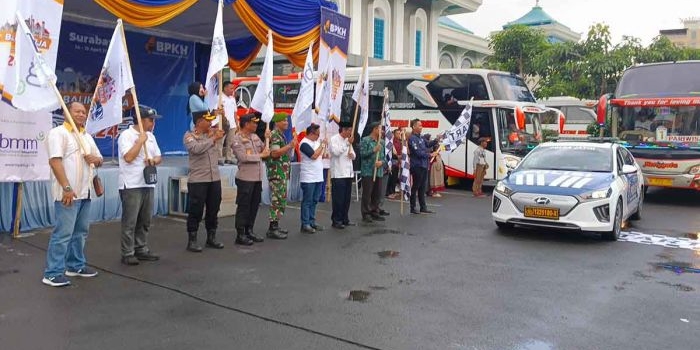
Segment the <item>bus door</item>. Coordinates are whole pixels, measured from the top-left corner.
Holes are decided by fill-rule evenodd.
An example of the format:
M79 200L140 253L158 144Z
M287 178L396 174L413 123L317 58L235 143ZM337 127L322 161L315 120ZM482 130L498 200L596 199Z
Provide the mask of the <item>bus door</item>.
M471 175L467 177L474 177L474 171L475 165L474 152L479 146L478 140L482 137L491 139L486 150L486 158L489 166L486 172L485 179L494 179L496 166L495 157L494 137L495 133L493 119L491 115L493 110L492 108L473 108L471 121L468 138L467 138L465 154L458 153L459 149L451 154L451 157L462 156L466 165L466 173Z

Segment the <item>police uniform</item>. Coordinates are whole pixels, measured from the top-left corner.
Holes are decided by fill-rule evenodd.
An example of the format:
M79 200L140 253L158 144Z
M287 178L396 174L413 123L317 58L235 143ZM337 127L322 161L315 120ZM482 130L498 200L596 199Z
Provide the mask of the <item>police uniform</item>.
M241 117L240 121L241 131L234 136L232 144L232 149L234 154L238 160L238 169L235 180L237 188L235 227L237 231L236 244L249 245L255 242L261 242L265 239L254 234L253 229L261 199L262 185L262 172L261 165L262 159L260 153L264 150L264 145L260 138L254 133L247 134L243 130L244 126L250 122L257 122L260 120L252 114L248 114Z
M279 228L279 221L284 214L287 201L287 185L290 169L290 152L286 152L276 159L271 156L266 159L267 176L269 184L271 197L271 202L269 212L269 217L270 225L267 234L269 238L282 239L286 238L287 231ZM270 146L271 151L279 150L289 145L279 128L271 131ZM285 113L277 113L272 120L274 122L280 122L287 119L288 115Z

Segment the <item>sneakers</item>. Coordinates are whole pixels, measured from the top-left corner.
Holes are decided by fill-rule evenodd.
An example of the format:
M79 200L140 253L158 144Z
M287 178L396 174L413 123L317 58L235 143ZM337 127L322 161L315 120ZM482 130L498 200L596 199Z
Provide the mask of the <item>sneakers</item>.
M312 226L308 225L303 225L301 229L301 232L306 233L312 234L316 233L316 231Z
M309 225L316 231L322 231L326 228L322 227L324 226L318 225L314 223L314 224Z
M94 277L98 275L98 272L95 270L86 266L76 271L71 271L67 270L65 273L66 276L73 277L78 277L89 278Z
M61 275L60 276L50 277L45 277L42 279L42 283L52 287L60 287L69 286L71 283L65 276Z

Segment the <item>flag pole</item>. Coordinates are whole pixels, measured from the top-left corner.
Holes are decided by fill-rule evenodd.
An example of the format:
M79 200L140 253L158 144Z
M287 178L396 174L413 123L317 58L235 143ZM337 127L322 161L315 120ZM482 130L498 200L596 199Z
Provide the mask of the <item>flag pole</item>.
M400 216L404 216L404 190L402 186L400 184ZM399 180L403 172L404 161L403 160L404 155L402 154L400 159L399 174ZM402 152L403 150L403 146L405 146L405 129L401 134L401 138ZM405 156L408 157L407 153Z
M267 135L270 131L270 123L268 122L266 122L266 133L265 148L268 149L269 149L270 139ZM266 45L269 45L273 42L272 33L271 29L268 29L268 44ZM272 62L274 62L273 59L274 58L271 58ZM273 112L274 110L274 102L273 104ZM274 51L273 54L274 56Z
M140 134L144 134L144 132L137 94L136 94L135 86L129 89L131 94L138 123L138 127ZM120 26L122 43L126 58L127 68L128 66L129 71L132 71L131 67L129 54L127 45L126 43L124 27L121 19L118 19L118 25ZM145 142L143 146L144 154L147 161L149 158L148 152Z
M380 128L384 126L386 114L386 111L385 106L387 102L388 93L388 89L385 87L383 92L384 94L381 117ZM384 134L386 131L382 132L381 131L377 142L382 142L384 138ZM374 170L373 177L373 181L376 181L377 173L378 169L375 165ZM380 153L381 152L377 151L375 157L375 164L378 160L379 162Z
M354 134L355 131L358 118L358 114L360 105L362 101L363 96L362 92L360 92L359 96L354 113L352 129ZM364 62L359 81L363 84L365 83L364 79L366 68L367 70L368 62L368 57L366 54ZM360 134L360 138L362 136L359 132L359 129L358 134Z

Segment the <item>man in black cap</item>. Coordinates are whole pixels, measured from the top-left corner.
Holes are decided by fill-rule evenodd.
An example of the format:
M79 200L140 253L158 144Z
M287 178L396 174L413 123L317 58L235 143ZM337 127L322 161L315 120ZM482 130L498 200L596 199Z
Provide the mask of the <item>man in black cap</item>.
M216 232L218 225L218 216L221 200L221 183L218 162L219 157L216 142L224 137L224 130L211 128L211 122L217 118L206 110L202 112L193 112L194 130L185 133L183 140L189 155L188 190L189 200L189 206L187 222L188 240L187 250L193 252L201 252L202 248L197 245L197 236L199 224L206 208L205 225L207 232L206 247L220 249L225 246L221 243L216 241Z
M261 164L264 158L269 157L270 153L256 132L260 120L253 112L240 117L240 130L234 137L232 146L233 152L238 160L238 169L235 180L237 188L235 223L237 233L236 244L243 245L250 245L264 241L264 238L254 234L253 229L261 199L262 183L262 171Z
M384 146L380 139L381 128L379 122L374 122L369 125L371 132L368 136L362 138L360 150L361 160L362 192L361 211L364 222L369 223L376 221L386 221L380 214L379 201L383 195L382 190L382 185L383 169L386 165L384 154Z
M121 133L118 141L119 161L119 169L118 186L122 207L121 230L121 262L126 265L138 265L140 261L158 261L159 257L151 253L147 241L154 203L154 192L155 184L147 183L144 177L144 170L147 165L156 166L162 162L161 153L152 131L155 123L155 119L161 118L154 109L141 105L140 109L142 133L138 127L138 118L134 117L134 124Z
M348 122L339 122L339 133L332 137L330 141L329 148L331 158L332 212L332 227L338 229L343 229L347 226L355 226L349 220L348 214L351 200L352 180L354 176L353 161L356 157L352 146L353 140L352 131L352 124Z

